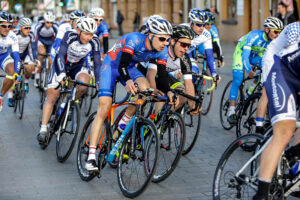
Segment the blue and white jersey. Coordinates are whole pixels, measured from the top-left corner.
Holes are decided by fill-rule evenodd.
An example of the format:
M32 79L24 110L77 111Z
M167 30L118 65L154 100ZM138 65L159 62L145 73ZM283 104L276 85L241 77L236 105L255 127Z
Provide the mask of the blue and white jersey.
M103 21L102 21L100 25L99 25L97 29L96 34L98 37L109 37L109 29L107 24Z
M297 50L298 48L299 50L300 34L300 22L296 22L291 24L285 27L285 28L275 40L273 40L267 48L263 57L262 67L263 66L262 80L263 84L265 82L270 71L274 63L274 56L278 56L282 58L291 71L295 74L299 73L299 65L299 61L298 54L296 54ZM295 55L292 58L291 55Z
M54 60L55 71L58 76L63 73L66 74L66 71L71 70L78 67L83 67L83 63L84 63L86 58L90 52L94 52L93 53L94 66L95 70L99 70L100 66L100 43L98 37L94 36L92 40L88 43L86 44L82 44L79 39L79 35L75 32L73 31L69 31L67 32L66 32L63 39L62 40L59 50ZM96 80L99 80L99 76L95 72L95 76Z
M27 36L24 36L21 32L20 30L15 30L14 32L16 35L18 39L19 49L20 56L23 61L27 55L29 56L31 61L34 61L32 60L37 59L37 55L36 48L32 47L34 46L34 37L32 33L30 32L31 33Z
M16 35L13 31L9 31L8 35L6 37L0 36L0 58L6 57L10 54L11 54L14 60L14 69L16 73L18 73L20 68L20 61L19 48L18 39Z
M40 22L36 25L34 33L35 35L35 41L37 42L39 40L45 44L48 45L52 45L53 41L54 41L58 31L58 27L56 23L54 23L48 30L46 27L44 21Z
M65 33L72 30L72 25L69 23L64 23L59 26L56 38L52 46L51 51L51 57L53 61L54 58L56 53L58 52L59 48L60 45Z

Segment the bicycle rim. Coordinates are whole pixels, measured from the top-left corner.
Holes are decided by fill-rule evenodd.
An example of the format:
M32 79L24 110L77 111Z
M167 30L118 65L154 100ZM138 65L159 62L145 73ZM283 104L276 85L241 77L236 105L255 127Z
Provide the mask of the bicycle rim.
M23 75L22 80L20 84L19 97L20 98L18 102L19 106L18 104L18 115L20 120L22 119L24 111L25 95L26 95L25 93L25 89L24 78L25 78Z
M204 94L204 98L202 102L202 108L203 110L201 112L202 115L207 115L210 110L213 98L213 91L207 91L207 89L209 89L212 85L212 81L208 80L204 80L203 81L203 82L205 81L205 84L203 83L201 89L201 92L205 93Z
M230 88L232 84L232 80L230 81L229 81L225 87L221 98L220 105L220 119L222 127L226 130L231 130L229 129L233 128L233 125L232 125L227 122L227 118L229 107L229 98Z

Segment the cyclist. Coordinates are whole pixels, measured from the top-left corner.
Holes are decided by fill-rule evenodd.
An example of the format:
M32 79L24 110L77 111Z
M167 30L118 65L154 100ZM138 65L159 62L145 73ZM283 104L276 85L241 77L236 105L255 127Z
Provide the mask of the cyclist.
M39 22L39 23L35 28L35 42L37 42L38 52L38 59L40 63L42 63L43 57L48 53L50 53L52 44L54 43L54 40L57 34L58 28L56 23L54 23L55 19L55 17L53 13L49 11L48 11L43 14L44 21ZM40 77L40 70L38 67L38 69L35 76L36 81L35 82L35 86L38 86L37 81ZM47 67L50 67L52 63L50 55L48 58L49 62L49 66Z
M9 75L13 77L14 73L19 73L20 65L20 59L19 50L18 39L16 35L13 31L9 31L12 26L12 24L13 20L11 15L7 12L6 11L2 11L1 13L0 11L0 35L1 33L0 42L0 48L1 46L0 55L0 66L3 71L4 71ZM0 111L2 110L3 104L2 99L3 101L3 96L9 89L13 85L14 81L9 79L5 79L3 83L3 84L0 95Z
M278 38L273 41L266 51L265 60L270 62L264 66L263 79L265 82L265 87L269 103L268 103L271 120L273 127L273 138L267 146L262 154L260 168L258 190L253 199L256 200L268 199L268 194L273 174L282 153L292 137L296 126L296 117L297 95L300 91L299 84L300 86L300 73L299 69L300 59L299 47L300 37L300 22L296 22L287 26L278 37Z
M207 59L208 66L210 70L211 74L214 78L215 82L217 80L217 76L214 65L215 61L214 57L213 56L213 51L211 34L204 28L209 19L208 18L208 17L204 11L200 9L191 9L189 13L190 24L183 24L189 26L190 26L196 36L195 37L192 41L191 46L187 53L191 54L190 55L193 67L192 66L192 71L198 74L199 74L199 70L197 65L195 61L191 52L192 52L201 44L205 45L204 46L205 52ZM220 81L219 79L218 82Z
M102 53L106 54L108 50L109 43L108 42L109 36L109 32L108 25L103 21L104 17L105 14L103 9L101 8L93 8L89 11L88 16L94 18L97 23L98 28L97 29L96 35L99 37L101 44L103 47L104 52Z
M167 50L168 56L166 67L167 72L169 73L168 78L171 89L180 88L186 90L186 93L192 96L195 96L195 92L194 85L192 81L192 65L189 57L187 51L191 45L191 42L194 38L194 34L190 27L183 25L176 25L178 26L173 26L173 30L170 43ZM156 80L157 70L157 65L152 63L140 63L137 68L146 76L151 88L156 89L160 89L160 85L155 83L160 81L158 76ZM175 108L175 110L181 107L185 103L186 99L179 95L178 104ZM158 112L162 107L164 103L157 103L156 112ZM193 101L188 101L191 110L193 110L195 105ZM190 114L196 114L199 112L195 111ZM183 77L184 83L180 82ZM122 126L120 121L119 126ZM116 135L114 139L117 137Z
M169 90L167 79L167 73L165 69L168 56L168 54L164 51L172 33L172 27L170 23L161 17L150 17L147 22L148 34L137 33L137 32L127 34L120 39L107 54L101 67L100 76L101 78L99 82L96 77L98 88L99 104L96 117L92 125L88 160L85 166L88 171L94 171L98 169L95 162L96 157L95 153L100 131L112 104L112 96L115 85L115 81L119 76L126 84L126 90L134 95L136 94L137 90L134 84L134 80L138 84L140 89L144 90L149 87L149 84L142 73L138 71L135 65L140 62L156 59L156 62L158 69L163 68L157 71L162 73L158 75L166 82L161 83L163 87L163 92L167 93L170 98L174 95ZM127 124L135 111L135 106L130 106L127 110L124 116Z
M229 96L230 104L227 121L231 124L237 124L237 117L235 112L235 108L236 102L238 95L238 90L243 80L244 70L245 70L250 78L253 78L255 76L255 72L251 69L251 65L256 65L257 63L260 68L261 66L261 62L263 54L265 50L271 41L277 37L280 32L276 31L282 27L282 23L278 18L272 17L268 17L264 22L264 30L255 30L250 32L246 35L241 38L240 39L236 47L233 57L233 67L232 65L233 80Z
M65 23L71 23L70 15L66 13L66 15L65 13L62 17L62 19L59 23L59 26Z
M77 23L77 28L76 32L70 31L66 32L60 46L58 53L55 57L48 79L48 89L47 98L43 108L42 123L40 131L37 137L40 144L44 143L47 131L47 124L51 115L54 105L59 95L59 90L54 90L59 84L64 85L64 78L69 75L72 79L76 79L88 84L90 80L89 69L85 67L84 62L84 58L92 51L94 55L93 59L94 61L95 69L100 69L100 43L97 37L94 36L97 26L95 20L91 18L81 18ZM84 86L79 86L76 95L76 100L85 93L87 88ZM96 76L96 78L100 78Z
M56 52L58 52L62 39L63 38L65 33L68 31L72 30L77 31L75 30L77 22L80 18L85 16L85 15L82 11L78 10L75 10L77 11L73 11L69 16L70 21L71 19L71 23L66 23L62 24L59 26L56 38L51 49L51 58L54 59Z

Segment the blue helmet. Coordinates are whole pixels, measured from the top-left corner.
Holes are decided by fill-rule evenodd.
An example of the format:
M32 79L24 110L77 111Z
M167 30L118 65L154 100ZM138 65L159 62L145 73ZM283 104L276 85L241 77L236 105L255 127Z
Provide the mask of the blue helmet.
M208 17L208 22L211 23L215 23L215 16L210 12L206 12L206 14Z
M189 13L189 18L192 23L207 23L208 21L208 17L204 11L200 9L191 9Z
M85 16L85 14L80 10L75 10L77 11L73 11L69 16L71 20L77 19Z
M0 22L7 22L12 23L13 22L13 18L12 15L5 11L1 11L0 14Z

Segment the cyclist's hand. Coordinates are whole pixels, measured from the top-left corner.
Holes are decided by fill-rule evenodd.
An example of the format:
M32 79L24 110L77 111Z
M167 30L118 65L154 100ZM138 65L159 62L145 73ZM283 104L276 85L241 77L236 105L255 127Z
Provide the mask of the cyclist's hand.
M126 82L126 89L128 93L132 93L134 96L137 92L137 89L134 84L134 83L131 79L127 81Z
M161 95L159 96L164 96L165 94L161 91L157 89L154 91L154 94Z
M221 77L218 75L214 77L214 82L217 84L215 85L219 85L221 80Z
M249 78L254 78L255 74L256 76L256 72L253 71L253 70L251 70L248 75Z
M224 60L223 62L219 60L218 61L218 67L220 68L224 66Z
M179 79L181 78L183 74L181 72L177 74L176 73L176 78Z
M102 54L101 52L101 60L102 62L105 58L107 54Z

